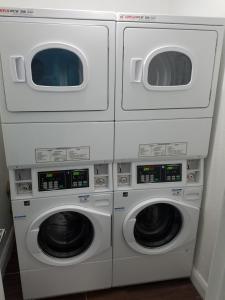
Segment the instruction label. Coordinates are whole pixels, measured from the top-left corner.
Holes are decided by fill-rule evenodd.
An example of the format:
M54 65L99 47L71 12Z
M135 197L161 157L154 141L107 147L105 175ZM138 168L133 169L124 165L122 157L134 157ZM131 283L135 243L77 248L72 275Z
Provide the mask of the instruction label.
M9 16L29 16L34 14L34 10L29 8L14 8L0 7L0 15Z
M186 142L178 143L180 142L176 143L164 143L144 144L140 144L139 147L139 152L138 156L141 158L150 157L171 156L173 156L178 155L176 156L182 155L186 155L187 153L187 144Z
M58 162L70 161L85 160L90 160L90 147L88 146L80 146L80 147L60 148L39 148L35 149L35 159L37 163Z

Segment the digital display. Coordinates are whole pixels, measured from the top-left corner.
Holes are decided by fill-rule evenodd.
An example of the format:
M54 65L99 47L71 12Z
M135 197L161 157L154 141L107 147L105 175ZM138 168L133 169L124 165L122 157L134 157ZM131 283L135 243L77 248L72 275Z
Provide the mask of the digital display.
M164 164L162 165L147 165L137 166L137 182L138 184L145 183L152 183L173 182L178 182L182 181L182 164Z
M56 171L38 172L38 183L39 191L45 191L58 190L65 189L82 188L89 187L89 170L87 169L80 169L78 170L62 170Z

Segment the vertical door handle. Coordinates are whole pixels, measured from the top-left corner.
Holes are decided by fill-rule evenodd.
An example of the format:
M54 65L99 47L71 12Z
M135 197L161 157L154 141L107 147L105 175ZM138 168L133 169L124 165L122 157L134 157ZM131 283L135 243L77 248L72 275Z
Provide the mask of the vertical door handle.
M24 57L22 56L11 56L10 58L11 68L12 78L14 82L25 82L26 80L25 72Z
M142 78L142 59L140 58L132 58L130 64L130 81L133 82L141 82Z

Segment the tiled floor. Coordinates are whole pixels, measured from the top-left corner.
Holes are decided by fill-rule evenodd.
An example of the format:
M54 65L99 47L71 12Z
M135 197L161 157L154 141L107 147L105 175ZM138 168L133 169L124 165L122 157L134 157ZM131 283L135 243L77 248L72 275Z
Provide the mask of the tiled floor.
M51 298L51 300L201 300L201 298L196 291L188 279L182 279L180 280L175 280L163 282L140 285L127 287L117 288L106 290L86 293L59 297ZM18 265L17 254L14 249L12 257L8 265L4 279L4 284L5 290L6 300L23 300L22 295Z

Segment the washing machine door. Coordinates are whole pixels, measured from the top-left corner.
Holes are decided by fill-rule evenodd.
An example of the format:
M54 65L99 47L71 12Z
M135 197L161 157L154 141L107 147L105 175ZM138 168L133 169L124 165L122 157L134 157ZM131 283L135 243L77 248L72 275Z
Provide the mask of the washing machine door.
M125 219L123 226L123 233L126 241L130 247L138 252L145 254L162 254L185 245L195 239L197 231L199 212L198 208L166 198L158 198L145 201L137 205L130 211Z
M210 93L212 81L217 40L217 32L212 30L201 30L181 29L159 27L157 28L125 28L123 38L123 85L122 108L129 111L148 110L179 109L203 108L208 106L210 101Z
M106 213L100 212L90 209L68 205L52 209L39 216L32 224L29 229L27 235L27 247L32 255L42 262L50 265L61 266L65 266L79 263L89 258L102 252L111 246L110 235L111 237L111 215Z
M70 24L55 22L50 23L32 22L15 22L1 22L0 31L2 42L0 46L1 58L5 91L6 103L8 111L17 112L33 112L82 111L103 111L108 109L108 74L109 70L108 53L108 46L109 33L107 27L99 24L85 24L85 22L77 24Z

